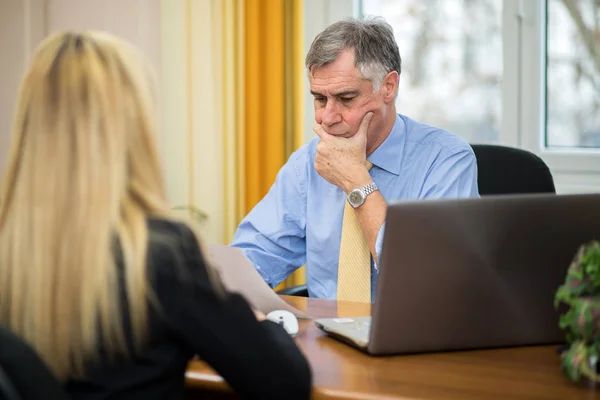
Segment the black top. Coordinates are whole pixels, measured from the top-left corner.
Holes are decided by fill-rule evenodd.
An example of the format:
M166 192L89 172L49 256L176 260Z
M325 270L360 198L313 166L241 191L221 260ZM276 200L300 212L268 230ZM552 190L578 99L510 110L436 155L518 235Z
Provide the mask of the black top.
M21 400L38 399L68 400L68 398L61 384L47 367L34 349L5 326L0 325L0 399L5 400L17 399Z
M101 355L98 362L87 370L85 379L68 381L66 387L73 399L182 399L184 394L184 376L188 361L196 354L213 368L244 398L278 399L309 399L311 386L311 372L306 360L293 340L281 326L268 320L258 322L247 301L238 294L228 293L224 299L218 297L210 283L200 249L192 232L184 225L164 220L149 220L148 276L161 309L150 306L148 319L149 343L143 350L121 362L108 361ZM124 323L128 332L129 318L125 310ZM123 290L120 303L124 305L125 295ZM131 349L131 335L127 339ZM123 287L123 276L120 281Z

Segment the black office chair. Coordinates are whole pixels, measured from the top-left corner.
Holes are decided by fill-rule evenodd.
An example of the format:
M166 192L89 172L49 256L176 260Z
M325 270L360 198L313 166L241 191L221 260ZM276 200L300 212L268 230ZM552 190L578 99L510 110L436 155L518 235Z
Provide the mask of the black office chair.
M297 296L304 297L309 297L307 286L307 285L303 284L305 285L300 285L288 287L286 288L280 289L280 290L276 292L281 295Z
M69 398L62 386L43 361L31 347L5 327L0 326L0 399L7 400L31 400L48 399L65 400Z
M526 150L504 146L475 144L471 146L477 159L479 192L481 196L490 195L509 194L544 193L555 193L555 187L552 175L544 161L534 154ZM308 297L307 285L299 285L278 290L277 294Z
M555 193L555 187L552 175L544 161L534 154L526 150L504 146L475 144L471 145L477 159L479 193L483 196L487 195L541 193Z

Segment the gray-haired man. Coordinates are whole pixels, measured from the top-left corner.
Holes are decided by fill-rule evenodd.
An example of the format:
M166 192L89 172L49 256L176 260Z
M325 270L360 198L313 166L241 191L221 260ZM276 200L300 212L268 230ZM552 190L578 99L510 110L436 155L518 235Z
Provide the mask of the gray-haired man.
M309 294L314 297L367 302L373 300L388 201L402 199L428 199L478 197L476 160L471 148L466 142L450 132L422 124L396 112L395 102L401 69L401 60L391 27L380 19L363 20L345 20L331 25L316 37L306 58L311 93L314 97L315 121L314 130L318 137L294 153L282 168L269 192L244 219L238 228L232 245L241 249L267 282L274 287L306 262Z

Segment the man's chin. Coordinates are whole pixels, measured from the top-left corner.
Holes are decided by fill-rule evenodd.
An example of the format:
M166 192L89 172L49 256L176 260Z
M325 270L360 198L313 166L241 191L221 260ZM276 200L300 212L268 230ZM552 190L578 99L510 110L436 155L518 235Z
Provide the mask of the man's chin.
M352 138L350 137L355 136L351 133L339 133L325 132L328 133L330 135L338 137L347 138Z

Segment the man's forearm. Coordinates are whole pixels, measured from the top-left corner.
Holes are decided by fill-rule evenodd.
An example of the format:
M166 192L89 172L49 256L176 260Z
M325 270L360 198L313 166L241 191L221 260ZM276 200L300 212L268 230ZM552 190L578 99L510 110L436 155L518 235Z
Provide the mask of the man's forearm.
M376 264L378 264L378 258L376 248L376 244L379 231L385 220L387 209L387 203L379 191L376 191L368 195L364 203L355 210L358 221L369 246L370 251ZM353 180L345 182L342 188L348 195L352 189L361 187L373 181L366 167L364 167L351 175Z
M386 218L387 204L385 200L379 191L376 191L368 196L364 204L355 209L358 221L365 236L375 263L378 264L378 258L376 248L376 243L379 231Z

